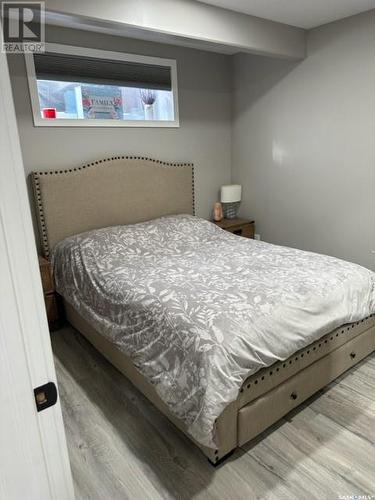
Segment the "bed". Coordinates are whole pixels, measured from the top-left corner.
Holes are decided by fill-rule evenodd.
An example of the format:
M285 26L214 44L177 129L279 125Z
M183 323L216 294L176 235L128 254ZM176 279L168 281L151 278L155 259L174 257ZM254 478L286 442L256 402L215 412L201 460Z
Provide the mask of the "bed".
M209 222L194 216L194 167L188 163L170 163L137 156L117 156L72 169L32 173L43 254L52 261L57 289L63 298L68 321L80 332L160 410L199 447L213 464L217 464L237 447L251 440L294 408L373 351L375 347L375 274L361 267L333 258L250 240L229 234Z

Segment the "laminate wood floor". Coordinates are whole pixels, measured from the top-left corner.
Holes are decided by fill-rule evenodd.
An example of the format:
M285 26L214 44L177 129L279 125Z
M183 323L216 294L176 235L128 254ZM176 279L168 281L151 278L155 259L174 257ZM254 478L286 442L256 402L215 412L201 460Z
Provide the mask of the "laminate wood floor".
M255 441L239 449L221 466L213 468L197 448L162 415L72 327L67 326L52 334L52 341L68 445L77 499L109 500L126 499L269 499L286 500L375 498L375 354L369 357L291 414Z

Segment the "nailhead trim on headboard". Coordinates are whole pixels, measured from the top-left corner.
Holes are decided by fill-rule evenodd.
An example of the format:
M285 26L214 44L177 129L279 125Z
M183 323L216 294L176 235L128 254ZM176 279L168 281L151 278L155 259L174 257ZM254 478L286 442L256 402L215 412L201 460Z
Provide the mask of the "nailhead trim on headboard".
M39 180L40 176L49 175L63 175L83 170L90 167L97 166L109 162L125 160L142 160L158 164L158 165L168 167L192 167L192 211L195 216L195 185L194 164L190 163L167 162L144 156L130 155L126 155L124 156L116 156L95 161L89 163L81 166L62 170L56 170L33 172L32 175L36 201L36 205L38 214L39 227L41 232L42 246L44 255L48 260L50 253L48 235L45 220L43 201Z
M38 223L41 236L41 242L44 256L48 259L49 257L49 244L47 230L45 223L44 211L42 195L39 182L39 173L33 172L33 176L34 184L33 183L36 201L36 205L38 214Z

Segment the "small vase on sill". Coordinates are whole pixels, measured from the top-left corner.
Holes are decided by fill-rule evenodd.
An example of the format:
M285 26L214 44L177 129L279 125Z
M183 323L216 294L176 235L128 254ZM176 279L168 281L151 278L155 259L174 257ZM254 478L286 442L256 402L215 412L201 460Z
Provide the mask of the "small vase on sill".
M145 120L150 121L154 120L154 109L153 104L144 104L144 108Z

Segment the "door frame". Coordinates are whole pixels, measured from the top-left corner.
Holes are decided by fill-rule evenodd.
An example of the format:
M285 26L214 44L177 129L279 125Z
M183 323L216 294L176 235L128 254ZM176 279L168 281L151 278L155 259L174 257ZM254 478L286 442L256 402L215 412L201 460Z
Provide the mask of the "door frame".
M49 492L49 498L61 500L74 499L73 485L59 399L54 406L38 413L35 405L33 389L48 382L57 383L43 296L29 202L6 55L0 51L0 133L4 138L0 142L1 161L0 172L0 224L1 250L0 262L8 285L1 299L3 316L0 320L1 339L0 344L0 357L7 362L5 369L7 383L1 380L1 399L7 402L7 410L2 417L0 411L0 423L3 427L2 436L8 445L7 449L0 450L0 463L6 464L5 473L16 469L20 481L24 478L33 478L30 485L30 495L39 488L35 476L37 470L40 477L40 491ZM17 426L17 433L10 442L4 428L12 415L23 424ZM7 478L0 477L0 493L11 499L7 494ZM6 313L10 308L14 312L13 316ZM2 43L2 28L0 20L1 39ZM24 454L19 453L20 448L24 450ZM30 428L37 430L31 434ZM19 370L22 365L22 377ZM10 323L10 318L17 319Z

